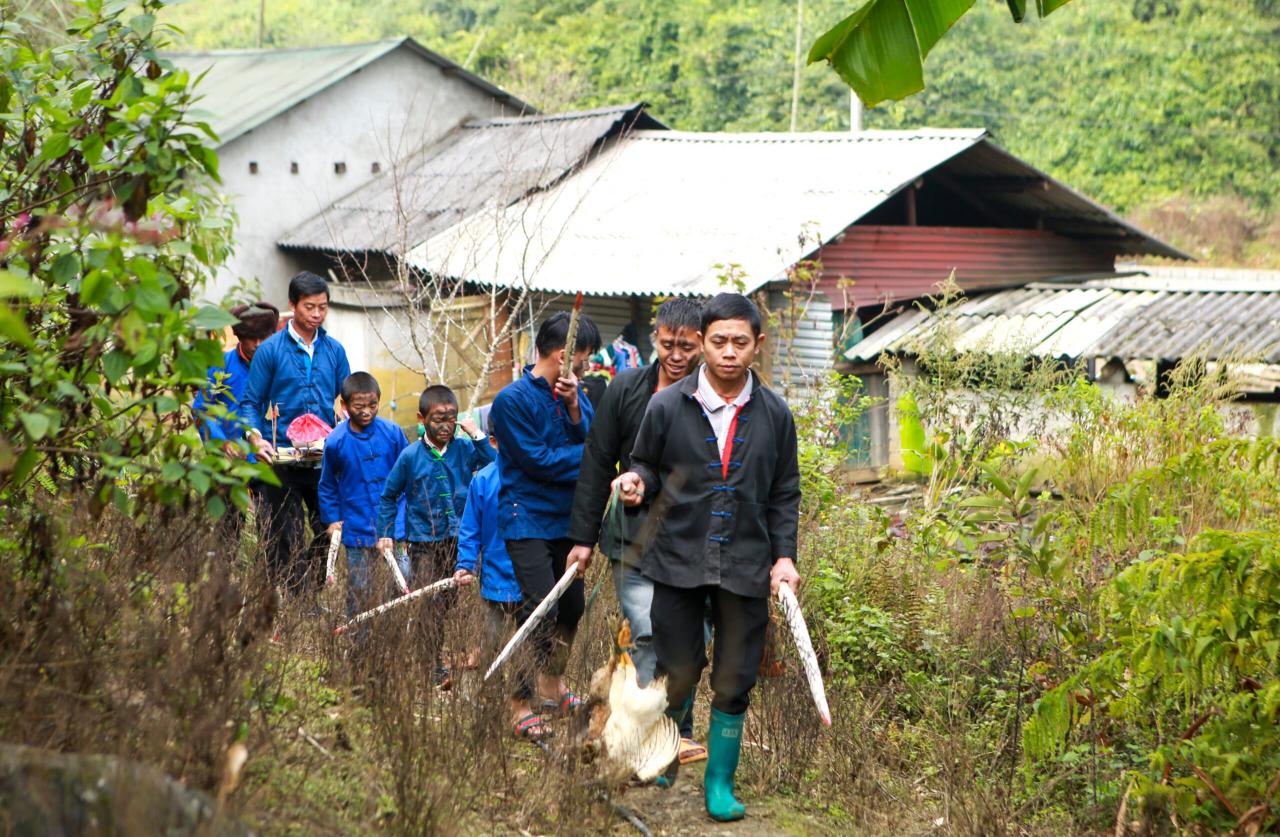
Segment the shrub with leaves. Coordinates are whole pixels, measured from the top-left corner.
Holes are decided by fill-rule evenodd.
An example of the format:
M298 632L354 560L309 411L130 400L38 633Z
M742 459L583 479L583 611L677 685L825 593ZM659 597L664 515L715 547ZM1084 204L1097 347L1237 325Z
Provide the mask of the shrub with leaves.
M1146 754L1146 769L1137 772L1134 788L1139 797L1171 800L1176 818L1221 830L1245 825L1265 831L1280 825L1280 811L1272 807L1280 774L1280 538L1272 532L1209 532L1197 538L1186 554L1167 554L1136 562L1118 575L1102 593L1106 650L1040 699L1023 735L1028 756L1045 760L1062 755L1073 738L1091 736L1105 744L1120 740Z
M167 35L155 20L164 0L83 0L63 43L45 47L35 19L0 7L0 311L0 499L24 498L37 479L48 488L90 490L99 505L108 503L145 515L149 500L166 506L199 497L214 516L225 511L226 496L239 505L246 503L245 480L257 470L205 451L190 422L189 406L209 366L221 363L217 332L233 320L222 308L194 303L194 292L229 251L229 212L216 196L217 164L208 127L187 117L193 98L188 75L159 56Z

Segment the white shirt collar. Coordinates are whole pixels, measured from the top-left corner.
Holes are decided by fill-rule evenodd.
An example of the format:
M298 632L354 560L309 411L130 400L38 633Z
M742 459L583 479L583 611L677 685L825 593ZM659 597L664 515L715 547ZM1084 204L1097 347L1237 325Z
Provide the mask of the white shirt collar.
M753 387L753 375L748 371L746 382L740 393L730 401L725 401L712 387L705 372L705 365L701 365L698 372L697 395L703 406L709 412L717 412L726 406L737 406L747 403L750 399Z
M291 338L305 351L309 354L313 354L316 341L319 335L318 332L309 345L295 329L291 319L287 325L287 330Z

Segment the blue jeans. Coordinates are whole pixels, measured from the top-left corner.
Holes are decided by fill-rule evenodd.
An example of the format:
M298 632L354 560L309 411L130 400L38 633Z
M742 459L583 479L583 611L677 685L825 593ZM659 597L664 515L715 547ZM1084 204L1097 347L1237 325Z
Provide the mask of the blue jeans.
M389 582L387 587L380 596L370 589L370 579L373 565L386 562L381 553L374 547L352 547L346 549L348 568L348 581L346 593L346 605L348 617L352 617L399 595L399 591L395 589L394 582ZM407 554L401 549L396 549L395 554L400 570L407 580L411 579L410 563Z
M629 622L634 650L631 655L637 671L637 680L641 687L647 686L654 676L656 665L656 653L653 647L653 628L651 614L654 587L652 581L642 575L639 569L616 560L610 561L615 589L623 617Z

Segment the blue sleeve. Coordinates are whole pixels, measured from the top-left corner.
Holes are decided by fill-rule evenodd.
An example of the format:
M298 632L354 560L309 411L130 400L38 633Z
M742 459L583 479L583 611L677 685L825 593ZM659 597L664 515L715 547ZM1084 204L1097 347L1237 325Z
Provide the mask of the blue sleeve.
M398 500L395 524L395 539L404 540L407 536L407 498L403 493ZM390 435L392 449L395 453L397 463L409 444L402 428L397 424L393 423Z
M273 377L276 360L274 345L265 343L258 350L250 367L249 383L237 411L242 422L247 428L256 428L264 437L269 439L269 428L264 424L265 404Z
M481 441L472 440L473 453L471 457L470 466L472 473L476 472L487 465L494 460L494 452L492 447L486 439Z
M401 498L408 480L410 457L403 451L390 471L380 499L376 523L376 533L379 538L394 538L397 534L394 527L398 519L403 520L404 503Z
M566 419L563 426L572 444L581 444L586 442L586 435L591 429L591 421L595 416L595 408L581 386L577 390L577 408L583 417L576 425Z
M481 481L473 481L469 487L465 507L459 524L456 569L464 569L474 574L476 569L482 544L480 511L484 501L482 492L479 490Z
M501 393L493 406L495 433L504 456L529 478L544 482L572 482L576 480L583 446L578 444L555 448L548 446L540 436L538 422L526 403L519 398Z
M334 342L337 348L337 353L336 378L334 392L335 400L342 391L342 386L345 380L351 373L350 367L347 355L343 346L335 340Z
M338 445L326 444L323 453L320 482L318 488L319 509L322 523L327 526L342 519L339 490L340 453Z

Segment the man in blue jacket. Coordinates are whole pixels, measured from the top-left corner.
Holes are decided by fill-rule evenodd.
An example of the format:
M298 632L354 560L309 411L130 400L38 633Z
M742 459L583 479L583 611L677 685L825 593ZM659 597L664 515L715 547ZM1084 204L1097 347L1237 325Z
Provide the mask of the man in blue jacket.
M268 462L274 458L269 411L278 410L278 427L287 427L295 418L310 412L332 426L336 423L335 402L350 369L344 348L321 327L328 312L329 288L323 277L303 271L291 279L287 296L293 316L286 328L264 341L257 351L239 412L255 451ZM302 591L309 585L310 578L323 572L326 536L320 517L318 494L320 463L277 463L272 468L281 486L263 485L258 516L265 521L266 547L269 568L277 582L289 590ZM304 509L314 535L309 550L305 544Z
M521 621L526 620L564 572L568 554L574 545L569 538L570 517L583 447L594 412L591 403L581 393L577 375L561 376L566 350L573 354L572 369L579 369L600 346L598 329L586 315L581 317L574 347L566 347L570 315L561 311L544 320L535 337L537 361L526 368L522 377L500 391L490 412L498 442L498 459L501 481L499 527L522 592ZM571 644L584 609L583 585L580 578L573 583L528 641L537 675L536 690L542 698L555 701L561 715L575 711L582 701L565 686L563 676ZM512 725L517 738L536 739L547 735L539 716L528 708ZM526 706L532 696L524 686L516 696Z
M341 398L350 418L338 425L326 440L318 492L322 522L331 536L335 530L341 532L341 541L346 550L348 568L347 611L350 616L377 603L368 583L371 567L382 559L375 548L377 540L376 511L388 476L408 442L403 430L395 423L377 416L380 404L380 388L375 378L367 372L354 372L344 381ZM403 501L394 517L394 535L403 540L405 528ZM402 560L400 570L408 575L407 560Z

